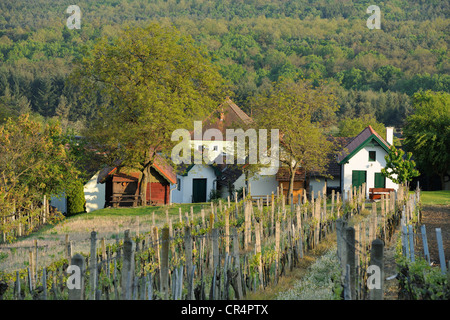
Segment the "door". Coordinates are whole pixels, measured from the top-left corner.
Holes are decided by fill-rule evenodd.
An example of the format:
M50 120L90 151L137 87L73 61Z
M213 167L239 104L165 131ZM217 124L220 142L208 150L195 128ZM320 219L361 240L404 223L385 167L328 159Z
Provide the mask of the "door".
M362 185L362 184L366 182L366 171L353 170L352 173L352 186L354 187L358 187Z
M207 197L206 193L207 179L193 179L193 197L192 201L193 203L200 202L206 202Z
M375 173L374 186L374 188L385 188L385 177L381 174L383 173Z

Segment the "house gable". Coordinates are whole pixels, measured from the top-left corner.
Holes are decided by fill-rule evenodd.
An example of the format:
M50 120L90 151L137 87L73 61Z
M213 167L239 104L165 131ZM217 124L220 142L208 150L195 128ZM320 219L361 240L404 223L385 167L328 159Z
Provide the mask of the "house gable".
M337 162L341 165L346 163L362 149L367 146L373 146L377 145L381 147L388 153L390 149L390 145L377 133L373 129L371 126L368 126L357 136L348 143L344 148L341 153L337 158Z

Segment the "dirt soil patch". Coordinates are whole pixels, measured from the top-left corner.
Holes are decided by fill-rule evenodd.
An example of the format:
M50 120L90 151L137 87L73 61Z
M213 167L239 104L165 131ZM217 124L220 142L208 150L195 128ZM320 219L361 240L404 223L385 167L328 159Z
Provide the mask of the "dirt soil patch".
M426 226L426 230L429 252L430 250L430 260L432 264L440 265L438 247L436 237L436 228L441 228L441 232L443 241L444 253L447 267L450 256L450 205L433 205L431 206L424 206L422 210L422 217L421 224ZM422 237L418 236L416 247L416 254L423 256L423 250Z
M445 256L447 267L450 256L450 205L427 205L422 208L422 215L421 224L426 226L427 239L430 255L430 262L438 267L439 263L439 255L436 237L436 228L441 228ZM385 277L388 278L397 273L397 268L395 260L395 254L397 239L400 233L399 229L394 236L391 242L386 245L385 250ZM398 300L398 283L396 279L385 280L385 300ZM421 234L416 235L415 255L424 257L423 245Z

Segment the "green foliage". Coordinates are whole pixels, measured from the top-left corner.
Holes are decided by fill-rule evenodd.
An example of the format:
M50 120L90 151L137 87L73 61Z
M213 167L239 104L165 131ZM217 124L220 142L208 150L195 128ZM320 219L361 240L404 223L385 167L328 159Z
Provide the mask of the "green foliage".
M44 195L48 196L61 194L77 176L79 172L70 160L69 152L66 148L61 130L57 123L50 123L44 126L37 122L30 119L28 114L23 114L16 119L10 118L0 127L0 166L0 209L2 216L7 216L15 210L27 210L27 214L37 218L40 214L39 207L34 206L34 210L30 209L32 203L40 203ZM8 223L2 224L1 229L8 233L15 223L8 218ZM49 222L56 222L62 217L57 213L49 218ZM30 222L25 215L19 222L25 225Z
M72 184L66 191L67 199L67 215L70 216L81 213L85 213L85 205L86 203L84 193L84 184L79 180L75 180Z
M405 142L405 146L414 156L419 168L424 172L440 175L443 190L444 188L444 177L450 169L450 152L449 148L450 144L450 93L426 91L414 94L413 99L414 114L407 118L407 124L404 130Z
M129 28L120 33L119 37L111 40L105 37L99 39L91 50L87 51L85 56L77 62L75 69L71 76L72 82L80 87L87 98L99 92L105 101L95 107L96 115L89 124L85 134L98 151L102 151L106 156L104 160L108 165L116 165L120 159L122 166L140 170L143 177L140 181L146 181L157 150L168 151L173 144L170 138L174 130L184 128L193 128L193 119L202 119L217 106L224 97L224 83L216 67L212 65L206 52L195 44L191 37L182 34L173 27L163 27L157 24L152 24L145 28ZM142 184L141 193L144 199L146 184Z
M357 118L345 118L341 120L338 125L339 129L338 136L345 137L354 137L360 133L363 129L370 125L372 128L384 138L386 138L386 130L383 124L378 122L374 116L367 114Z
M140 0L128 2L83 0L78 4L82 9L82 25L80 30L69 30L64 23L64 5L55 6L50 0L37 0L34 8L40 8L38 13L24 0L1 3L0 34L0 98L5 97L6 102L0 104L0 115L14 115L29 104L30 109L46 117L56 117L61 95L67 99L67 111L65 115L68 125L78 130L95 114L95 104L103 98L97 94L92 94L89 104L81 104L79 88L64 81L73 69L72 59L84 57L83 47L92 48L99 37L116 38L124 27L145 26L156 21L162 25L174 24L182 33L191 35L197 42L206 46L222 76L231 83L236 102L246 111L250 111L249 98L265 89L266 85L282 77L294 79L299 75L314 80L325 79L336 82L344 89L364 93L368 91L381 102L388 91L409 96L420 90L450 91L450 77L448 73L448 1L397 1L384 4L381 9L383 13L382 31L372 32L365 27L366 9L372 3L365 1L344 3L338 0L302 1L204 1L148 1ZM378 121L391 125L401 125L408 110L403 110L406 100L398 103L371 103L369 113L376 115ZM344 103L352 106L356 116L360 116L357 103L342 97ZM6 87L12 99L7 99Z
M405 156L405 152L401 149L396 149L394 145L390 146L390 151L385 157L386 163L385 167L380 170L383 176L391 179L394 183L401 184L408 186L409 182L415 177L419 176L419 171L415 168L416 164L412 159L411 161L412 153L408 152Z
M450 286L446 275L442 274L440 268L430 266L426 260L417 256L414 262L408 260L402 256L397 259L397 264L399 272L397 278L399 282L399 295L405 299L414 300L450 300Z
M324 129L333 119L337 106L332 89L325 83L315 86L312 81L302 80L281 79L265 92L259 95L254 99L255 113L255 119L258 126L265 129L278 129L280 136L280 163L289 169L291 180L289 186L290 194L293 187L293 178L298 167L302 167L307 172L323 173L328 162L327 155L331 152L333 144L325 138Z

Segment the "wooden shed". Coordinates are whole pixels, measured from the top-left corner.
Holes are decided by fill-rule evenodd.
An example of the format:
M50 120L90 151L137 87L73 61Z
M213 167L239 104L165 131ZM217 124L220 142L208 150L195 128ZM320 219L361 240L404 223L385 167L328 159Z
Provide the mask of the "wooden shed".
M106 168L100 173L98 178L100 183L105 183L105 207L111 206L114 207L122 207L137 206L139 202L139 198L140 192L138 184L140 172L135 170L134 171L124 167L116 166L118 167L110 167ZM161 205L170 203L170 188L171 184L176 184L176 175L172 167L161 157L157 155L153 164L150 170L150 181L147 185L146 202L147 205Z

